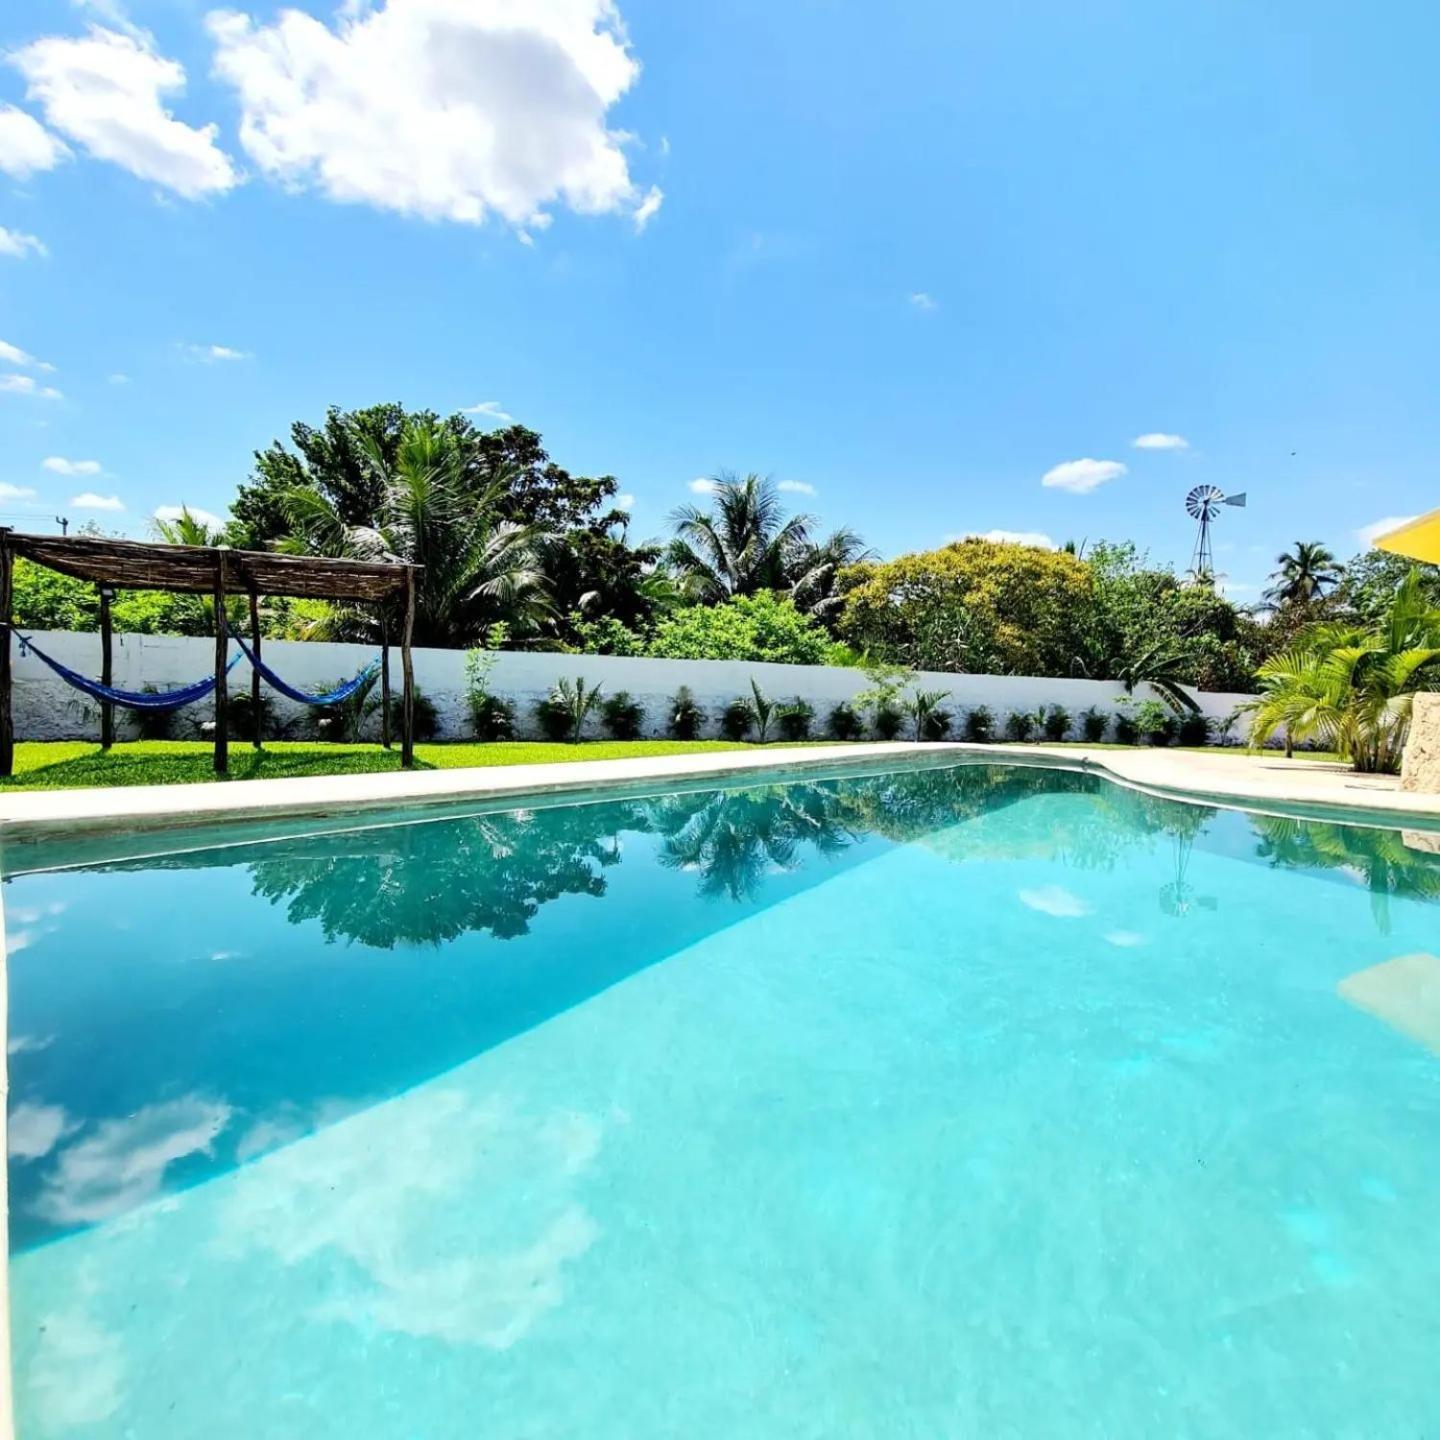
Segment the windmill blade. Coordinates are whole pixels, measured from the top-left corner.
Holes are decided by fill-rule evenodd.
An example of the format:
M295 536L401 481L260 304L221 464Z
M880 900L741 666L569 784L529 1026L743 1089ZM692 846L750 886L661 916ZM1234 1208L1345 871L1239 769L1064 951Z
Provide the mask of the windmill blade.
M1247 504L1247 496L1244 491L1238 494L1224 497L1222 503L1228 506L1232 506L1241 508L1245 508Z

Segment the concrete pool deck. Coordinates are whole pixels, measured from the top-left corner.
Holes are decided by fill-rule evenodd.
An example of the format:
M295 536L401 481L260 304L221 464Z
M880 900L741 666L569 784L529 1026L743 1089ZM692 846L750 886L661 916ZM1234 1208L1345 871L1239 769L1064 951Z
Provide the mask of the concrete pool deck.
M1397 777L1356 775L1341 764L1231 751L1203 752L995 744L878 742L562 763L193 784L17 792L0 795L0 839L19 841L94 830L171 828L231 820L338 814L437 801L492 801L617 786L741 778L751 774L831 771L920 759L932 764L945 759L1050 765L1087 770L1140 789L1186 801L1333 816L1402 825L1409 820L1440 821L1440 796L1401 791Z

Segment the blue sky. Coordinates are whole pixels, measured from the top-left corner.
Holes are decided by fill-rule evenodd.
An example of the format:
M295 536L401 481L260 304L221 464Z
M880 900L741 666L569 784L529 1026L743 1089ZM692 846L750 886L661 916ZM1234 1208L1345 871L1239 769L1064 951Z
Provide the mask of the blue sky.
M1350 555L1362 527L1440 505L1436 340L1440 327L1435 8L1400 0L1377 13L1342 3L1031 0L1023 6L727 0L721 5L589 0L380 0L358 5L253 3L226 14L199 0L7 0L0 31L0 511L143 532L156 507L184 503L221 513L256 448L326 409L392 399L445 411L486 404L537 429L565 466L619 477L640 535L655 534L694 480L722 468L771 472L828 523L850 523L887 554L993 529L1065 538L1129 537L1183 568L1193 540L1182 497L1199 482L1250 492L1250 509L1224 513L1217 560L1237 598L1254 598L1279 547L1315 537ZM1144 434L1184 437L1185 448L1136 448Z

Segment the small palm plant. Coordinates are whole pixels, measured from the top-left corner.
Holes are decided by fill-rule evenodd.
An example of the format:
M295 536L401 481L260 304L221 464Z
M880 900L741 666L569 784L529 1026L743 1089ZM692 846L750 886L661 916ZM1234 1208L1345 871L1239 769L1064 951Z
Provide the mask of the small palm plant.
M558 680L548 696L536 706L536 717L548 739L579 743L586 720L599 704L602 697L600 685L588 686L582 676L572 680L563 678Z
M758 743L766 743L770 724L777 714L777 703L766 697L752 677L751 684L753 699L750 703Z
M925 690L917 687L908 694L904 701L904 708L913 725L913 737L916 741L942 738L949 727L949 714L940 708L940 702L946 698L946 692L942 690Z

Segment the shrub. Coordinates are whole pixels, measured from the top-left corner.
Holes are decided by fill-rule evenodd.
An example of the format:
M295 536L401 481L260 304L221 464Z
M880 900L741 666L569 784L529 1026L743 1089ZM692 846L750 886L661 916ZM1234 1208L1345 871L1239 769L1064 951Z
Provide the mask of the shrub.
M798 696L777 708L776 717L781 737L789 741L801 741L810 738L812 724L814 719L814 708L809 702Z
M1116 741L1122 744L1131 745L1138 743L1140 733L1138 725L1134 717L1123 711L1115 718L1114 733Z
M1178 727L1175 715L1163 702L1152 698L1140 701L1124 701L1127 712L1133 708L1133 717L1137 737L1147 740L1152 744L1163 746L1173 742Z
M688 686L682 686L677 691L670 704L670 716L667 727L671 737L680 740L693 740L699 737L705 718L704 710L697 704Z
M469 703L470 715L476 738L484 742L512 741L515 733L515 711L513 703L507 699L488 692L482 695L470 697Z
M1036 723L1036 715L1025 711L1013 711L1007 717L1005 731L1008 740L1019 743L1028 742L1033 736Z
M1069 712L1062 706L1056 705L1043 712L1043 731L1045 739L1052 742L1063 742L1069 732L1071 719Z
M1103 741L1109 727L1109 716L1095 706L1091 706L1083 712L1080 718L1082 738L1091 744Z
M820 624L797 610L793 602L766 590L753 595L735 597L714 606L695 605L678 611L661 621L644 652L653 657L678 659L723 659L813 665L824 664L830 640Z
M494 695L489 688L489 678L498 657L498 652L508 637L508 627L502 623L496 623L487 630L483 644L466 651L465 666L466 703L476 737L484 742L513 739L515 717L513 704Z
M1206 717L1196 712L1188 712L1180 719L1178 729L1178 741L1183 746L1204 746L1210 743L1211 729L1210 723Z
M950 712L942 708L935 708L921 722L919 739L931 742L941 741L947 738L950 730L952 718Z
M550 741L576 743L580 740L586 719L600 702L602 693L599 685L587 686L585 679L577 677L574 681L563 678L556 682L549 695L535 706L535 715L543 733Z
M754 713L750 702L743 698L737 698L727 705L721 714L720 727L723 738L733 742L746 740L754 721Z
M429 741L434 739L439 729L438 713L434 704L417 686L413 693L413 738L417 741ZM392 693L390 708L392 743L399 744L403 733L403 693Z
M973 743L988 743L994 739L994 719L990 710L981 704L966 713L964 733L966 740Z
M617 740L634 740L639 738L645 710L639 703L634 701L628 692L622 690L603 702L601 709L604 724L611 737Z
M881 740L890 741L896 739L902 727L904 718L902 711L892 701L881 701L873 709L873 724L876 735Z
M831 738L840 741L857 741L863 733L863 724L860 717L849 703L841 702L832 709L827 721L827 730Z
M227 731L230 740L253 740L255 732L251 691L247 689L229 692L227 703ZM280 732L276 724L275 707L272 698L262 689L260 696L260 713L262 721L262 735L266 738L277 738Z

